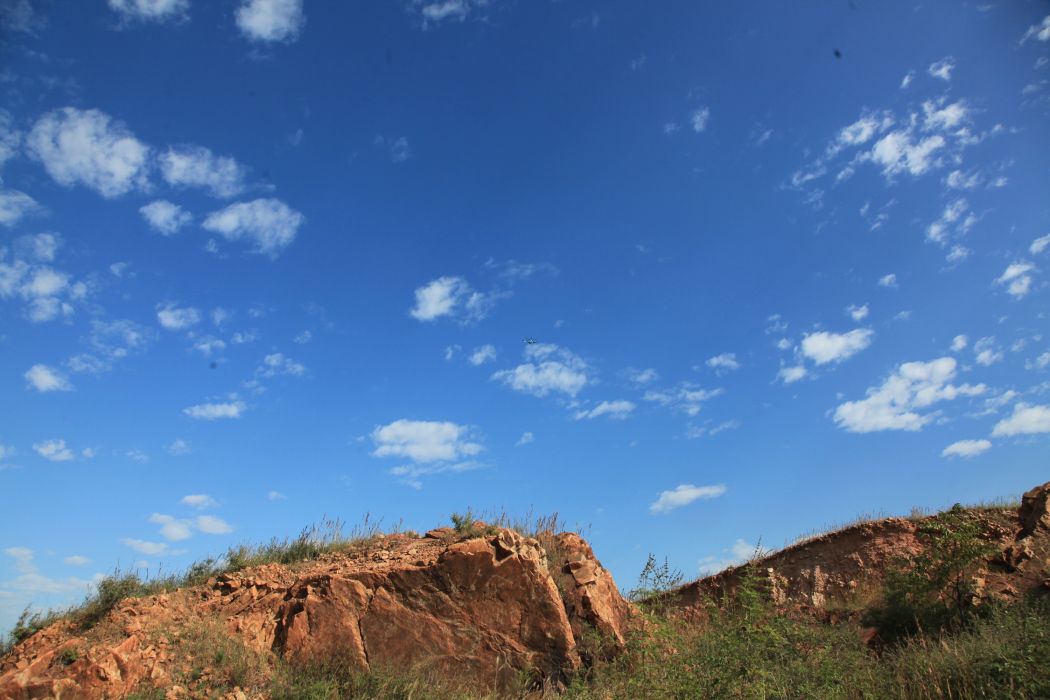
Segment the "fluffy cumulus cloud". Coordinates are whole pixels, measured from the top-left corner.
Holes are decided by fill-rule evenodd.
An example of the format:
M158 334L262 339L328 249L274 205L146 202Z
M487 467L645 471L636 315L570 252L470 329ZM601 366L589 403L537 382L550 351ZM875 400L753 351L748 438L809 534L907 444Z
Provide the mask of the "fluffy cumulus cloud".
M960 334L955 336L953 339L950 347L953 352L959 352L966 348L969 342L968 336Z
M302 364L286 356L282 353L272 353L264 357L261 365L257 370L257 374L262 377L271 378L277 376L290 376L301 377L305 375L307 371L306 367Z
M1050 433L1050 406L1044 405L1031 405L1023 403L1019 403L1014 405L1014 411L1012 415L998 422L993 429L993 436L1009 437L1009 436Z
M453 318L463 323L475 322L485 318L500 295L493 293L487 294L474 290L464 278L456 276L444 276L433 280L414 291L415 303L408 313L419 321L427 322L446 317Z
M246 240L253 244L256 252L275 258L289 245L293 242L299 229L305 221L304 215L292 209L279 200L270 198L237 203L208 215L202 225L204 229L218 234L229 241Z
M168 184L177 187L199 187L207 190L212 196L220 198L230 198L241 194L245 189L245 168L231 157L217 156L205 147L188 145L170 148L158 158L161 175Z
M188 407L182 410L184 414L194 419L210 421L224 419L239 419L247 408L246 404L240 401L229 401L231 402L208 403L200 404Z
M526 361L511 369L499 370L490 377L517 391L539 397L544 397L554 392L574 398L591 380L587 363L581 358L567 349L553 344L535 344L526 346L524 353Z
M1031 274L1037 269L1034 264L1024 261L1018 261L1009 265L1000 277L996 279L996 284L1006 287L1007 293L1019 300L1027 295L1031 288L1032 280Z
M683 412L691 417L699 414L704 403L722 394L723 389L705 389L690 382L682 382L676 386L666 389L656 389L647 391L643 396L644 400L656 403L674 410Z
M781 367L777 374L777 379L781 381L785 384L792 384L801 380L807 376L808 372L804 365L791 366Z
M514 446L521 446L535 442L535 437L533 433L529 431L525 431L521 436Z
M474 349L468 359L471 364L475 366L479 366L488 362L494 361L497 357L497 352L495 347L490 344L486 344Z
M189 0L108 0L109 7L126 19L154 22L160 22L185 17L189 8Z
M200 313L196 308L190 307L185 307L181 308L171 302L157 307L157 319L161 326L167 330L178 331L187 329L199 323L200 321Z
M24 375L28 386L42 393L57 391L70 391L74 388L67 377L57 370L49 366L41 364L35 364Z
M49 265L55 258L62 239L56 234L43 233L18 237L12 243L13 259L8 261L6 249L0 247L0 299L19 298L25 302L24 315L34 324L72 315L75 309L74 304L84 300L91 290L85 282L74 282L70 275Z
M1050 41L1050 15L1046 15L1040 23L1030 26L1021 39L1022 44L1030 39L1033 39L1044 42Z
M469 427L446 421L422 421L403 419L375 428L371 436L375 446L374 457L403 457L420 464L436 462L449 462L477 456L482 450L482 446L470 438L471 432Z
M218 502L208 494L192 494L183 497L180 501L181 504L189 506L196 509L204 509L218 506Z
M236 12L236 24L243 35L253 41L268 42L292 42L297 39L305 23L305 16L303 10L303 0L243 0Z
M878 284L883 287L894 289L898 287L897 275L893 273L889 273L879 279Z
M41 441L33 444L33 449L41 456L50 461L56 462L71 461L75 458L74 452L67 446L64 440L60 439Z
M490 0L412 0L411 6L413 10L417 12L425 28L448 21L464 21L476 11L486 7Z
M842 362L869 347L875 333L869 329L856 329L843 334L822 331L806 335L801 344L801 353L818 365Z
M109 199L146 187L150 148L136 138L123 124L100 111L67 107L46 113L37 120L26 139L27 150L32 157L41 162L48 173L55 181L64 186L83 185Z
M157 200L140 207L139 211L151 228L165 236L175 234L182 228L192 222L193 216L181 207L167 200Z
M931 64L928 68L928 74L932 77L938 78L947 82L951 80L951 74L955 67L955 63L953 58L949 56Z
M943 211L940 217L928 226L926 232L926 240L941 245L946 245L953 234L961 235L967 233L977 221L976 216L971 213L963 218L969 208L969 202L963 198L959 198L948 204Z
M667 513L679 508L690 504L700 499L709 499L721 496L727 491L725 485L697 486L690 484L682 484L671 490L666 490L660 493L658 499L649 506L650 513Z
M706 128L710 117L710 109L705 107L693 111L690 116L690 123L695 133L703 132Z
M574 416L576 420L593 419L605 416L612 419L622 420L627 418L634 410L636 406L633 402L625 400L617 400L613 401L603 401L590 410L585 410L577 411Z
M1032 255L1037 255L1042 253L1048 249L1050 249L1050 234L1048 234L1035 239L1030 245L1029 250Z
M987 451L992 447L992 443L984 438L977 440L961 440L951 444L944 449L941 454L944 457L974 457Z
M736 370L741 366L734 353L724 353L710 358L705 362L706 366L713 369L718 372L724 372Z
M975 354L975 360L979 365L986 366L990 366L1000 361L1004 358L1004 354L996 341L995 337L985 337L978 340L974 343L973 350Z
M28 215L43 211L43 209L32 197L25 193L17 190L0 188L0 226L12 227Z
M909 362L901 364L880 386L868 389L866 399L846 402L838 406L834 414L834 419L838 427L851 432L864 433L889 430L919 431L936 416L932 413L919 413L933 404L963 396L975 396L984 393L986 388L983 384L973 385L953 385L957 364L954 358L944 357L928 362Z

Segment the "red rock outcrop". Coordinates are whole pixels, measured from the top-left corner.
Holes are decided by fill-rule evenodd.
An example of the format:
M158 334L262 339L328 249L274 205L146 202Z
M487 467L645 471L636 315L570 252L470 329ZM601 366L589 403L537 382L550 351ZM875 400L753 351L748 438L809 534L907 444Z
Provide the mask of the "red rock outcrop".
M366 548L325 555L318 560L287 566L272 564L214 577L206 585L119 603L95 630L79 633L72 623L58 623L26 639L0 661L0 698L120 698L141 684L164 688L173 687L180 673L172 630L194 630L204 623L214 625L262 657L305 663L335 658L362 669L419 667L489 687L505 685L525 673L542 682L562 681L582 665L576 641L588 626L622 643L632 611L585 541L575 535L559 535L549 553L537 541L504 528L482 537L462 538L450 529L439 529L419 538L393 534Z
M881 588L886 572L900 561L920 553L924 547L920 532L925 519L886 518L862 523L808 539L754 561L753 566L768 583L775 602L784 606L821 613L832 607L860 608L867 599L873 599ZM1025 493L1019 509L972 509L965 512L979 523L984 537L998 551L986 561L977 582L982 595L1012 600L1033 591L1050 590L1050 486L1050 481ZM736 567L687 584L667 595L667 601L684 612L702 617L702 607L712 597L716 598L735 589L744 567Z

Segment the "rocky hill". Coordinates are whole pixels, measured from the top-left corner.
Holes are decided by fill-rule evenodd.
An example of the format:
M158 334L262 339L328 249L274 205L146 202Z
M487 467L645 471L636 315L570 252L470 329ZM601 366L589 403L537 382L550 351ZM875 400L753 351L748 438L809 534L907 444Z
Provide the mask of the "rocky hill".
M262 661L254 672L266 676L272 656L293 663L323 662L335 658L362 671L381 668L423 668L445 675L471 679L478 687L506 687L528 673L538 685L564 680L584 663L577 642L591 629L621 645L633 612L585 541L571 532L553 536L546 547L511 530L479 527L463 535L450 528L434 529L421 538L404 535L387 536L355 551L329 554L297 566L268 565L214 577L204 585L121 602L97 625L85 631L71 621L59 622L27 638L0 661L0 698L118 698L146 686L165 689L171 698L194 696L208 685L218 663L186 668L201 661L192 650L209 636L231 636Z
M137 693L153 698L222 697L232 700L269 697L264 690L280 668L332 663L362 672L413 669L493 693L510 688L557 688L587 669L610 661L655 629L640 609L625 600L588 545L578 534L542 532L535 538L474 522L458 529L440 527L421 536L402 534L380 536L297 563L254 566L213 575L204 582L152 595L135 595L108 607L89 624L70 614L19 641L0 661L0 698L118 698ZM856 626L861 611L878 599L887 570L920 553L929 541L923 534L930 518L893 518L864 522L801 542L750 563L766 583L776 609L808 612L807 618ZM981 560L977 580L980 599L1015 601L1031 593L1050 592L1050 486L1049 482L1026 493L1019 508L974 508L953 510L977 525L992 554ZM659 598L674 618L692 625L739 586L745 567L737 567L663 593ZM675 663L674 649L659 641L656 646Z

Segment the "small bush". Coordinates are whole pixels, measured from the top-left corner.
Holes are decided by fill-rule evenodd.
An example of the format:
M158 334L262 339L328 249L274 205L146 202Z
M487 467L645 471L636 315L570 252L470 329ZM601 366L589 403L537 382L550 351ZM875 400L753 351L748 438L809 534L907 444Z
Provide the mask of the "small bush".
M921 553L901 561L887 573L883 600L864 616L863 623L877 628L883 641L894 642L921 632L934 636L966 625L969 619L981 610L974 605L976 590L972 581L983 559L991 555L996 549L986 541L980 524L958 505L923 524L918 533L924 547Z

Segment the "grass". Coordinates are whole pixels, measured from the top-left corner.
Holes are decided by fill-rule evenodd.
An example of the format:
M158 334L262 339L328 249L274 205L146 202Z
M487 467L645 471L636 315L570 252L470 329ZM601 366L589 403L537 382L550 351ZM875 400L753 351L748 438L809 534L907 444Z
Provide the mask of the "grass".
M307 526L294 538L272 539L264 544L242 544L231 547L220 558L208 558L194 563L183 571L166 574L159 571L153 576L118 569L98 582L96 589L80 604L66 610L23 611L14 627L0 644L0 656L6 654L17 644L44 628L61 620L68 620L84 631L93 628L122 600L166 593L203 584L215 576L269 563L288 565L319 558L325 554L367 547L383 534L396 534L402 531L401 522L384 531L381 521L373 521L367 513L362 522L346 533L342 520L325 518L318 524Z

